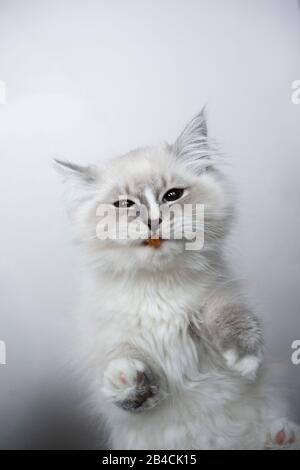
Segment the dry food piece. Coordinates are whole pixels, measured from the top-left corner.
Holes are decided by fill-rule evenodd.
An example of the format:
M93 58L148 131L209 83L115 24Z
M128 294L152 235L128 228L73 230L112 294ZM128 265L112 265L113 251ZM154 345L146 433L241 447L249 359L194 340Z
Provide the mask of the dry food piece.
M157 248L161 245L162 241L159 237L149 237L149 238L145 240L145 244L152 247Z

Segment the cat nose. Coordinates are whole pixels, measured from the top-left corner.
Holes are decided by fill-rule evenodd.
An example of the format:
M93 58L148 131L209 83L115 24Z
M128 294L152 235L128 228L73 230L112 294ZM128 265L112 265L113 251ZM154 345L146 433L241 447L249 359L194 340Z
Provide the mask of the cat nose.
M149 218L148 220L148 224L147 224L150 230L155 231L157 230L159 226L162 222L162 218L154 219Z

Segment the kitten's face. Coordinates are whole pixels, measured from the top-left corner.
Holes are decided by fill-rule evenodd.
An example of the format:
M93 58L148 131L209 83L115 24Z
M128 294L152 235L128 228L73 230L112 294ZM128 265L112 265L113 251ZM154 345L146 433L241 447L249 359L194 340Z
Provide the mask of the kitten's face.
M225 233L229 214L229 202L222 177L212 166L212 162L204 131L204 124L202 113L190 123L173 146L165 144L158 147L138 149L95 168L84 168L60 162L72 177L75 199L73 203L74 217L80 239L92 254L95 262L104 267L116 270L153 270L173 268L194 252L206 249Z

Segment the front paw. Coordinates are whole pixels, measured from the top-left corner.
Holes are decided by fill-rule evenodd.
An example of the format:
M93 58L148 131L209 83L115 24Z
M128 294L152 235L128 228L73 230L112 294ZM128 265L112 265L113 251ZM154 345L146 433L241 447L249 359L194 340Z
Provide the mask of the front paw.
M262 358L258 355L252 354L248 354L241 357L236 350L230 349L223 353L223 355L227 367L232 370L244 377L252 381L256 378L257 374L262 362Z
M300 443L300 427L287 419L276 419L269 424L267 431L267 438L265 446L266 449L276 449L283 448L294 449L299 450L300 448L299 441Z
M112 360L109 364L104 373L104 377L102 391L110 400L118 406L128 411L137 413L153 407L159 402L159 390L157 384L155 384L154 377L149 368L142 362L136 359L126 358Z

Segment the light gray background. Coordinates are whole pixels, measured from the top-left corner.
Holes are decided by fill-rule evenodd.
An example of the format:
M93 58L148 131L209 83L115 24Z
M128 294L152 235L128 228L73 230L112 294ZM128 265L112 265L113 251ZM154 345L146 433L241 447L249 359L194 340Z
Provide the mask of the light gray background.
M1 165L0 190L1 256L0 260L1 292L0 338L7 343L7 365L0 368L0 447L89 447L94 445L94 427L86 424L80 405L83 394L71 372L73 313L76 301L78 264L76 251L70 243L72 236L63 205L62 186L50 163L51 156L56 155L84 163L126 151L135 146L174 139L185 123L208 102L209 133L219 140L231 166L230 170L237 189L239 220L230 244L233 262L242 276L248 278L248 289L264 321L268 356L275 365L271 368L273 379L289 398L292 416L300 421L300 366L291 366L291 341L300 338L300 254L299 239L300 107L291 103L291 83L300 77L300 12L297 0L186 0L34 1L0 0L0 77L7 85L7 104L0 106L0 151Z

